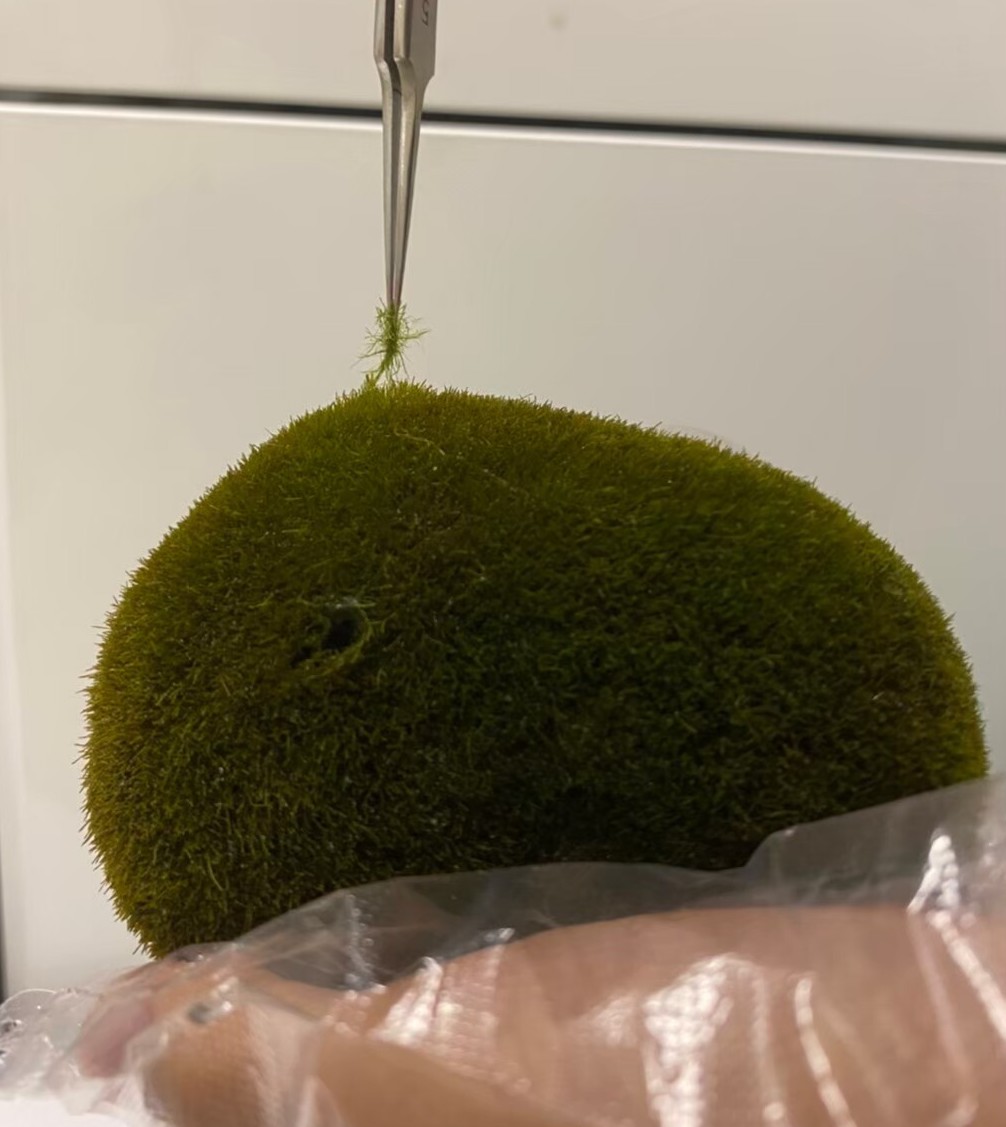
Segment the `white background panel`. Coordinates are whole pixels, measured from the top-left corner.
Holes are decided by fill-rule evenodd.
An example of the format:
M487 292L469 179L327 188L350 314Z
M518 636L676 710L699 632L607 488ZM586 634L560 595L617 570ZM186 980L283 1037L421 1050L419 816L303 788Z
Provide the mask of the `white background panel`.
M430 108L818 128L893 130L1006 137L1006 6L999 0L506 0L440 0L439 71L428 96ZM364 104L377 104L378 84L371 53L375 0L0 0L0 84Z
M640 421L711 432L810 478L857 510L919 567L949 611L976 663L998 766L1006 765L1006 599L1006 531L1002 517L1006 408L1006 162L877 153L430 129L424 138L406 298L431 332L412 354L412 371L437 383L540 398ZM100 624L128 571L229 463L289 418L360 380L356 359L383 285L380 132L369 125L0 112L0 347L8 573L1 593L0 840L10 986L64 984L129 958L132 944L112 918L81 842L76 751L81 735L81 677L93 660Z

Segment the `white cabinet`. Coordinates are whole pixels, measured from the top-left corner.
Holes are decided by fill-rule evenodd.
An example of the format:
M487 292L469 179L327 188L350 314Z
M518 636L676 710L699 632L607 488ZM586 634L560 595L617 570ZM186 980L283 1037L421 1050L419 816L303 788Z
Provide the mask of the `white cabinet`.
M641 421L712 432L810 478L857 510L919 567L950 612L975 663L999 766L1006 766L1006 527L1002 521L1006 422L1006 160L518 132L429 128L424 137L406 299L431 332L412 354L413 372L434 382L541 398ZM77 768L82 676L93 660L101 623L128 571L229 463L285 420L359 381L355 363L383 285L379 134L375 125L23 111L0 112L0 338L6 573L0 576L0 847L9 987L66 983L131 958L132 943L112 916L81 843Z
M1006 7L1001 0L511 0L439 0L439 72L429 91L430 108L498 113L561 115L816 129L901 131L1006 138ZM0 0L0 85L376 105L379 86L370 53L375 0Z

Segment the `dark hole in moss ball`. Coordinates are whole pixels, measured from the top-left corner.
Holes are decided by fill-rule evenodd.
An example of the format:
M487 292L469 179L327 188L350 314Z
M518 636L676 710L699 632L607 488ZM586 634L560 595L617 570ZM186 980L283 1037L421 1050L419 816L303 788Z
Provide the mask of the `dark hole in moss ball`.
M297 650L291 664L295 667L314 657L346 652L364 640L367 630L367 619L362 609L354 604L347 603L323 607L312 623L309 632L309 641Z
M405 382L362 390L295 421L252 452L203 497L140 566L110 618L89 691L85 780L88 829L119 911L151 953L229 938L326 892L394 877L565 861L652 862L698 868L733 866L774 830L981 776L987 765L971 670L945 615L921 579L890 545L814 486L760 460L703 442L536 403L430 389Z
M340 652L355 644L363 634L363 626L359 613L350 608L341 608L333 613L329 628L322 641L321 650L328 652Z

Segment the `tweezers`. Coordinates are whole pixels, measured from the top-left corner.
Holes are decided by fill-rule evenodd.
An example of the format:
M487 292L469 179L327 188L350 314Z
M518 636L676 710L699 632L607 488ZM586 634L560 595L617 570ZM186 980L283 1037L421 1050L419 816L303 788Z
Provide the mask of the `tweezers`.
M401 306L405 261L410 228L421 117L426 86L434 74L437 1L433 0L377 0L375 56L381 80L383 97L385 243L386 251L387 301L389 308Z

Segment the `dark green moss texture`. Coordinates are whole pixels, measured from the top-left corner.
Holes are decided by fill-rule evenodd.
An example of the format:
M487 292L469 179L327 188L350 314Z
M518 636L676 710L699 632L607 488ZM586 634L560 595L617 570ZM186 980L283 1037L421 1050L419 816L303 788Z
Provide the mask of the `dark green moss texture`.
M712 445L544 405L396 383L365 388L296 421L249 455L210 490L140 566L112 614L89 689L85 784L89 833L121 915L155 956L187 943L226 939L328 891L394 876L573 860L649 861L709 869L742 863L767 832L982 775L987 761L969 667L939 607L908 564L847 511L789 473Z

